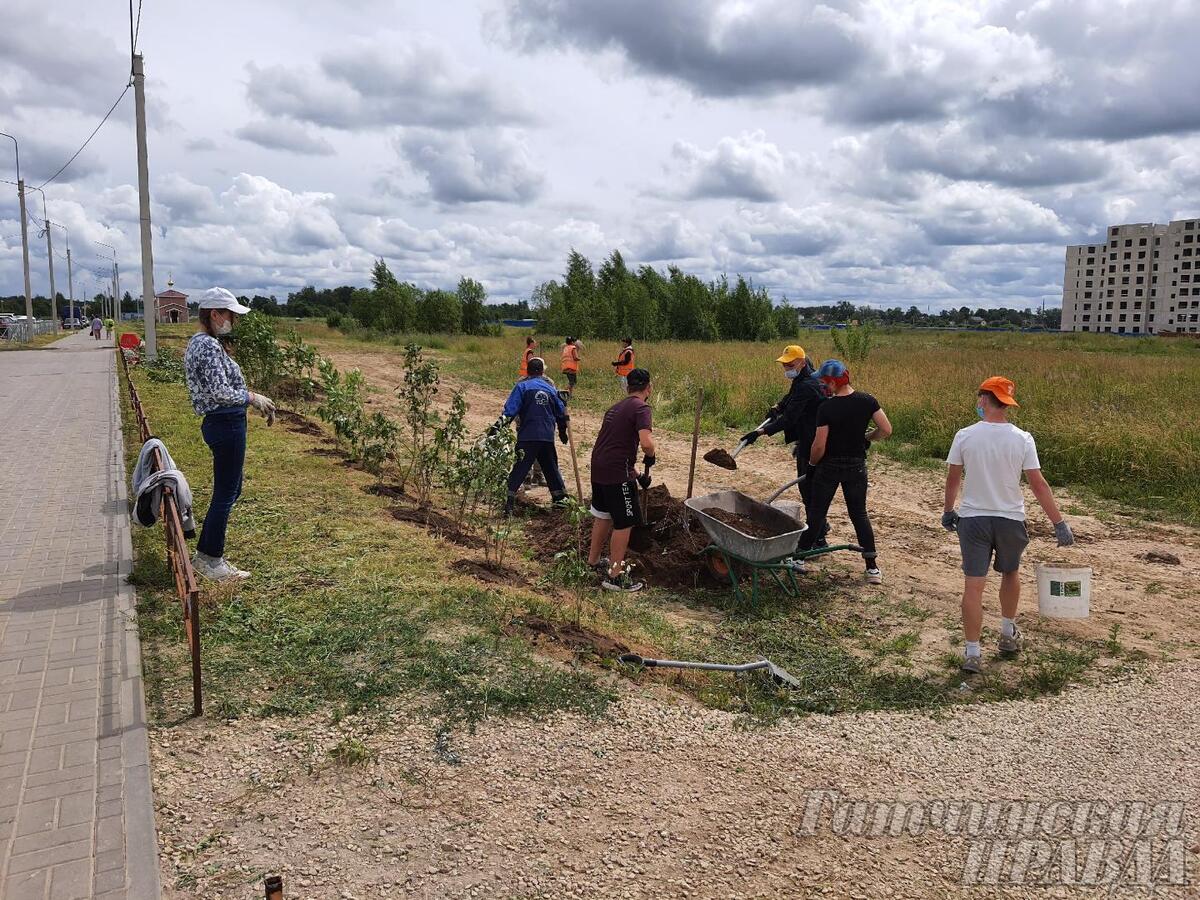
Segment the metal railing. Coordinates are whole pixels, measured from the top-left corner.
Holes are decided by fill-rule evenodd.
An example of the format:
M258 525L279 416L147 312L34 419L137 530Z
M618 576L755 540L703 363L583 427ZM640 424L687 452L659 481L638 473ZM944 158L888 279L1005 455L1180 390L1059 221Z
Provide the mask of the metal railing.
M57 323L50 320L36 320L32 322L26 321L9 321L6 327L0 326L0 339L16 342L26 342L36 335L57 331Z
M181 601L186 635L191 657L193 708L193 716L199 716L203 714L199 605L199 590L183 532L182 519L173 489L165 484L162 491L161 519L166 536L167 562L174 579L176 592ZM117 351L127 383L130 403L137 421L140 439L144 443L152 437L150 426L139 396L130 376L126 354L118 346ZM156 448L151 455L152 471L160 471L164 468L161 455Z

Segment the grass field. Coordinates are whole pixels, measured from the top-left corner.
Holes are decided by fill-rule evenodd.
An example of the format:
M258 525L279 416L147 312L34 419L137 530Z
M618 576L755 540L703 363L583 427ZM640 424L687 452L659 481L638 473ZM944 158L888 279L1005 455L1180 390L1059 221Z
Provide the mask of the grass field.
M1021 407L1012 420L1035 435L1045 474L1052 484L1082 485L1104 497L1196 524L1200 517L1200 341L1153 338L1119 339L1099 335L897 331L880 332L867 360L853 366L854 384L878 397L895 428L895 438L880 445L881 452L912 462L943 460L956 430L974 421L975 389L987 375L1001 374L1014 379ZM708 432L750 430L787 388L775 360L784 342L772 343L676 343L637 345L638 363L653 373L657 426L690 431L697 389L704 388L707 403L702 426ZM390 337L346 336L313 322L300 324L300 333L323 342L417 342L445 354L449 371L474 382L497 388L512 386L523 344L523 334L512 332L502 337L432 336ZM589 341L584 350L584 362L576 402L599 410L618 396L610 364L617 346ZM815 360L830 358L835 352L829 332L813 332L795 338ZM542 349L552 373L556 374L560 346L553 336Z
M532 551L518 534L515 555L527 584L486 586L450 568L465 551L389 514L389 501L366 491L375 479L340 459L329 441L251 420L244 493L232 517L227 555L255 575L235 592L206 584L202 609L206 696L210 715L294 715L323 710L338 714L400 705L458 726L492 714L544 715L560 708L601 713L617 692L601 660L585 652L549 662L512 628L513 619L529 612L556 622L575 621L647 654L735 661L765 653L804 682L800 700L779 694L760 680L688 674L674 683L709 705L767 721L784 713L943 707L948 704L1041 695L1085 678L1106 649L1094 642L1048 636L1015 664L977 681L975 691L963 698L953 654L917 667L910 658L928 611L879 596L865 597L835 572L810 575L802 603L768 597L754 612L734 611L727 590L700 590L681 596L654 589L628 597L560 581L534 561ZM188 704L188 671L178 605L165 567L161 532L139 529L134 532L140 625L146 662L148 702L155 722L165 725L182 715ZM133 373L153 428L191 479L200 512L207 508L211 460L182 384L153 381L139 368ZM160 331L163 346L180 349L190 329L179 327ZM126 409L127 464L131 466L137 450L136 433Z
M77 332L73 331L61 331L56 333L50 332L36 335L27 342L0 340L0 351L42 349Z

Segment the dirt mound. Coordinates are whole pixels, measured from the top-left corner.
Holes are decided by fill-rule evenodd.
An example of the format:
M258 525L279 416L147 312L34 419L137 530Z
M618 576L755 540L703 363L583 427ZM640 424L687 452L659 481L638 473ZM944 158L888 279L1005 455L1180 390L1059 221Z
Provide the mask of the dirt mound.
M1181 560L1177 555L1170 553L1154 551L1150 551L1140 555L1142 559L1148 562L1158 563L1168 565L1181 565Z
M324 432L314 423L305 416L290 410L278 409L276 415L277 419L284 423L289 430L298 433L314 436L323 436Z
M656 587L672 589L690 589L698 586L707 573L702 551L709 543L707 536L687 513L681 501L673 497L665 485L656 485L644 494L647 525L634 527L626 560L635 565L634 573ZM585 520L577 530L561 516L552 515L528 520L524 527L534 551L539 559L551 561L556 553L573 548L586 557L590 535L590 520Z
M496 563L471 559L460 559L451 564L451 568L458 572L469 575L488 584L516 586L528 584L527 580L513 568Z
M614 658L630 652L630 648L615 639L574 623L554 622L532 614L527 614L513 619L506 630L510 633L520 633L529 637L532 643L537 644L538 640L544 638L576 651L590 651L601 657Z
M407 495L404 489L397 485L379 483L368 485L363 487L363 491L370 494L396 499L407 499Z
M483 541L474 535L462 531L454 521L436 510L426 507L394 506L389 509L390 514L397 520L422 525L442 537L458 545L474 549L481 549L484 545Z

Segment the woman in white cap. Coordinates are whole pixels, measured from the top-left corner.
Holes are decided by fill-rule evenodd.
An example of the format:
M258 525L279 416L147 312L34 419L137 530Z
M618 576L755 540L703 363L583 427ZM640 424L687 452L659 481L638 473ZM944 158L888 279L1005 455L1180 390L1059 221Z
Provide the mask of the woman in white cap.
M228 353L220 338L230 333L238 315L250 312L249 308L238 303L233 294L224 288L210 288L199 296L199 330L189 341L184 358L186 379L193 407L203 418L201 432L213 455L213 491L192 565L200 575L217 580L248 577L249 573L231 566L224 558L226 531L230 513L241 492L247 435L247 407L253 407L265 417L268 425L274 424L275 406L267 396L248 391L240 366Z

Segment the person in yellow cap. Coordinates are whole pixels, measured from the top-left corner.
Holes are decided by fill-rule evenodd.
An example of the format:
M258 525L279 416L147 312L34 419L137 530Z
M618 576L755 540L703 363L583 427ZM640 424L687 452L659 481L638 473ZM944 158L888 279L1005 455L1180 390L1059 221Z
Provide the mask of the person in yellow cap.
M965 582L962 600L963 631L966 645L961 669L969 675L981 672L982 601L989 563L1000 575L1001 634L998 648L1001 656L1013 656L1021 651L1022 637L1014 622L1021 593L1019 571L1022 553L1028 543L1024 501L1020 483L1022 471L1040 505L1053 524L1059 547L1075 542L1070 527L1059 510L1041 470L1034 438L1008 421L1008 412L1017 406L1014 382L998 375L987 378L978 388L976 410L981 421L957 431L949 451L942 526L958 534ZM954 509L965 470L966 480L959 509Z
M782 366L783 374L790 382L788 393L776 404L768 410L762 425L743 436L742 440L751 445L761 436L769 436L782 432L786 443L794 444L793 453L796 459L798 477L807 475L810 449L816 433L817 407L828 397L825 388L815 376L814 368L800 345L788 345L776 361ZM798 486L807 516L811 500L811 478L807 477ZM825 546L825 535L816 535L816 547Z

